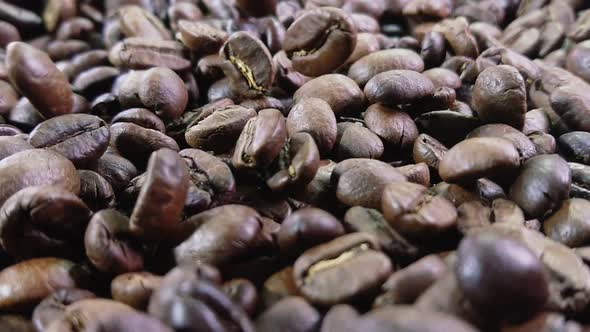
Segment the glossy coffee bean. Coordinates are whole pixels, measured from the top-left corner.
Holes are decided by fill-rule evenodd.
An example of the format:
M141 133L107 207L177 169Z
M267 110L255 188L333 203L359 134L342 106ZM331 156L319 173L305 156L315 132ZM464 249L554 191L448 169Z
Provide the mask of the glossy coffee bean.
M541 217L547 212L558 206L560 202L568 197L571 184L571 174L567 163L559 155L542 155L530 159L524 164L522 170L510 188L509 197L521 207L527 216L535 218Z
M287 330L297 332L304 332L313 331L320 322L320 314L315 308L301 297L288 297L275 304L259 316L256 322L257 331L266 332L275 331L276 329Z
M111 295L114 300L128 305L138 310L146 310L153 291L159 287L163 278L147 272L132 272L119 275L111 281Z
M274 191L279 191L291 189L302 189L312 181L319 167L320 157L318 147L310 134L304 132L300 132L293 135L284 146L278 158L280 167L266 182L267 186Z
M336 8L318 8L309 11L297 19L287 30L283 47L293 62L293 68L305 75L315 77L330 73L344 63L352 53L356 44L356 29L351 17L346 12Z
M109 318L115 314L124 314L133 313L134 311L131 307L115 301L97 298L95 299L85 299L72 303L66 307L63 314L48 325L46 331L55 332L61 331L68 332L76 331L81 326L87 327L93 323L102 319Z
M119 68L136 69L145 69L153 67L164 67L176 71L180 71L187 70L190 66L190 61L184 58L182 44L173 41L163 40L153 40L146 38L132 37L134 38L127 38L113 46L109 52L108 58L111 64Z
M138 331L151 332L172 332L173 330L158 319L143 313L130 311L128 312L119 312L113 313L107 316L102 316L88 323L86 330L90 332L99 332L103 331L122 332Z
M375 103L379 102L390 105L407 104L415 102L426 97L432 96L435 89L433 83L425 76L417 72L408 70L389 70L376 75L368 81L364 89L365 94L370 102Z
M560 151L564 153L570 161L579 162L588 165L590 164L590 133L586 132L575 131L560 136L558 139L558 143Z
M256 286L251 282L247 279L232 279L223 284L223 288L224 292L229 295L232 300L240 305L248 315L252 316L256 311L258 304L258 296Z
M520 156L514 145L504 138L486 137L482 138L474 138L468 139L456 145L447 152L440 162L439 169L439 174L444 181L451 182L472 182L480 178L504 174L510 171L516 170L520 165Z
M317 98L305 98L294 105L288 115L286 123L288 134L291 136L299 132L307 132L313 137L319 150L322 155L331 151L335 143L337 134L336 118L329 104L322 100Z
M342 122L337 124L337 135L335 145L335 154L338 160L342 160L352 158L360 158L377 159L382 156L384 149L383 143L379 136L378 136L360 123L356 122Z
M303 253L296 261L294 267L294 275L295 281L302 294L313 303L324 306L356 300L379 287L391 273L392 266L388 258L379 251L376 239L371 235L363 233L353 233L312 248Z
M36 329L42 331L46 329L53 321L60 318L64 313L67 306L75 302L87 299L97 298L95 294L89 291L81 289L72 288L70 289L61 289L53 293L47 297L36 306L32 314L32 321Z
M122 7L118 11L119 20L121 31L126 37L143 37L158 40L167 40L171 39L170 33L159 19L149 12L138 6L131 5Z
M31 102L46 118L71 113L73 108L73 94L67 79L64 74L59 71L47 54L27 44L20 42L16 42L11 44L7 47L6 64L11 82L18 91L28 98Z
M465 296L471 303L501 320L510 319L526 318L543 308L549 295L547 276L542 264L534 253L524 245L513 239L484 233L468 237L461 242L457 254L457 264L456 271L460 288L465 292ZM496 271L501 268L502 277L490 271ZM510 254L506 255L506 248Z
M218 29L205 23L189 20L180 20L178 23L178 39L186 46L198 54L214 54L223 44L227 40L228 36L226 32Z
M313 79L307 82L296 91L293 96L293 102L296 103L300 101L304 98L310 98L312 97L322 99L330 105L335 114L348 113L355 113L360 111L364 105L365 99L363 92L355 82L346 76L339 74L326 74Z
M398 70L403 69L421 72L424 70L424 63L421 57L416 53L410 50L404 49L390 49L371 53L354 63L350 68L347 75L354 80L359 86L364 87L372 77L380 73L391 70Z
M588 230L587 226L588 216L587 216L590 206L590 202L586 200L573 198L575 199L565 200L556 212L543 222L543 231L548 237L556 241L564 244L570 247L579 247L587 242Z
M148 160L153 152L163 148L166 148L177 151L179 150L178 144L173 139L158 131L141 127L132 123L116 123L110 127L111 137L110 145L115 148L123 156L127 158L140 168L142 168L147 164Z
M146 109L140 108L133 108L121 112L114 116L111 122L112 124L120 122L126 122L133 123L142 127L159 131L165 133L166 129L164 123L158 116Z
M364 117L365 123L368 129L378 135L386 146L401 150L408 150L413 146L418 134L418 130L412 119L407 113L403 112L394 106L387 106L381 103L371 105L365 112Z

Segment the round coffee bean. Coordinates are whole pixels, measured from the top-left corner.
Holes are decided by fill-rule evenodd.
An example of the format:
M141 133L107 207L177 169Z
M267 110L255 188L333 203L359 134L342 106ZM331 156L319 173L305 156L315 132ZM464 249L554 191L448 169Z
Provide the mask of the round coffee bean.
M391 70L398 70L402 69L420 72L424 71L424 63L421 57L416 53L410 50L404 49L390 49L388 50L383 50L371 53L354 63L350 68L347 75L355 81L360 87L364 87L371 78L380 73Z
M327 153L331 151L335 143L337 134L336 118L329 104L322 100L317 98L304 98L292 107L287 118L286 124L288 133L291 136L299 132L307 132L313 137L321 154Z
M428 97L433 95L435 89L433 83L425 76L417 72L408 70L393 70L386 71L376 75L368 81L364 89L365 94L370 102L375 103L382 103L390 105L409 104L418 101L423 98Z

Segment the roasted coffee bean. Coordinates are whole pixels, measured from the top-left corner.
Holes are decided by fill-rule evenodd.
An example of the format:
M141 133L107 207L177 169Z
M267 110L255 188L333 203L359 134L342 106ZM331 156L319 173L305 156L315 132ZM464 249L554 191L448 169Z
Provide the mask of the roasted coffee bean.
M415 162L420 163L424 163L434 170L438 171L439 165L441 160L448 150L444 145L434 138L426 134L420 134L416 139L414 143L413 150L413 157Z
M325 154L331 151L335 143L337 135L336 118L329 104L322 100L317 98L304 98L292 107L287 118L286 124L288 133L291 136L299 132L307 132L313 137L321 154Z
M570 193L570 197L573 197L589 199L590 197L590 166L574 163L568 163L571 173L572 179L572 183Z
M98 211L104 209L115 207L115 194L111 185L104 177L95 172L87 170L79 170L78 174L80 178L80 191L79 196L92 211Z
M123 34L127 37L142 37L154 40L167 40L171 39L171 35L160 20L152 14L138 6L131 5L129 6L125 6L119 9L118 12L120 27Z
M424 71L424 63L421 57L416 53L410 50L402 49L390 49L371 53L354 63L350 68L347 75L354 80L360 87L364 87L371 78L380 73L391 70L398 70L402 69L420 72Z
M551 93L550 98L551 108L558 114L565 125L567 127L571 130L590 131L590 121L587 120L587 116L590 112L590 101L587 96L588 87L586 86L573 84L559 87Z
M56 258L35 258L37 259L26 260L3 269L0 273L0 286L7 291L0 295L0 307L4 311L26 311L32 309L42 300L58 289L67 288L75 288L84 284L85 279L89 277L89 273L80 266L70 261Z
M158 67L143 71L131 72L123 81L118 90L118 96L122 106L127 107L144 107L151 110L162 117L172 119L178 117L184 112L188 102L188 91L186 85L179 76L170 69L162 67Z
M429 255L411 264L404 268L393 273L382 286L383 294L377 298L374 307L382 307L387 305L406 304L413 304L416 299L438 279L442 277L448 271L448 267L442 259L434 255Z
M30 101L46 118L71 113L73 108L73 94L67 79L64 74L59 71L47 54L27 44L20 42L14 42L7 46L6 62L6 66L8 70L8 75L14 87Z
M366 233L353 233L338 238L310 249L303 253L295 262L293 271L296 284L304 296L313 303L323 306L330 306L335 304L359 299L378 288L390 274L392 268L390 260L380 252L376 238Z
M315 77L330 73L344 63L352 53L356 45L356 29L352 18L345 12L337 8L330 8L324 7L311 10L305 13L294 22L290 26L286 33L283 49L292 60L295 69L305 75Z
M108 147L110 136L109 129L104 121L96 116L84 114L70 114L52 118L39 124L31 133L28 140L31 145L37 148L45 148L60 153L73 162L77 166L87 165L101 157Z
M177 37L184 45L198 54L211 54L217 52L227 39L228 37L226 32L215 28L205 23L185 20L178 21L178 32Z
M203 13L196 3L186 2L177 2L171 4L167 11L168 17L170 22L170 26L174 32L180 29L179 27L180 21L197 21L203 18Z
M111 185L116 192L124 188L130 180L134 178L137 174L137 168L128 160L116 154L110 153L105 153L96 163L93 169L95 171L106 179Z
M369 233L374 235L377 239L382 250L394 260L402 262L413 259L418 255L419 249L402 236L394 229L390 226L381 213L377 210L365 208L357 206L352 208L347 211L344 217L344 226L348 231Z
M66 307L63 314L48 325L46 331L51 332L73 332L82 328L86 330L93 323L103 319L110 320L112 315L133 313L134 311L131 307L115 301L97 298L95 299L84 299L71 304Z
M4 115L9 113L16 105L19 99L18 94L14 88L8 83L4 81L0 81L0 114Z
M322 210L314 208L305 208L295 212L287 217L281 224L279 232L277 234L277 240L280 250L286 255L293 256L313 246L336 238L344 234L344 229L339 221L330 214Z
M173 139L158 131L141 127L132 123L116 123L110 127L111 135L111 140L110 145L125 157L129 158L137 167L143 168L147 163L148 159L153 152L162 148L166 148L177 151L179 150L178 144Z
M152 293L161 285L162 277L157 276L147 272L133 272L129 273L121 274L112 280L111 285L111 295L114 300L128 305L138 310L146 310Z
M59 27L56 32L56 38L60 40L77 39L85 39L86 35L92 33L95 29L94 23L90 19L83 17L75 17L67 20L62 23Z
M571 183L571 174L567 163L559 155L542 155L530 159L524 163L520 174L513 183L510 188L509 197L520 206L528 217L536 218L540 218L547 212L558 206L561 201L566 199L569 195Z
M258 39L246 32L236 32L230 36L220 51L220 56L224 57L225 61L223 69L233 84L233 88L246 97L258 96L265 93L271 86L273 82L275 74L275 70L271 54L263 43Z
M473 101L475 110L482 121L490 123L504 123L514 127L519 130L524 126L526 107L526 93L524 81L522 77L514 67L503 65L487 68L478 77L474 88Z
M287 330L295 332L307 332L314 331L320 322L321 317L319 312L310 304L301 297L288 297L275 304L259 316L256 322L256 330L262 332L267 332L279 330Z
M141 331L148 332L173 332L173 329L169 327L156 318L140 312L128 311L130 312L115 312L107 316L102 316L89 322L85 330L91 332L100 332L104 331L121 332Z
M112 274L119 274L128 272L139 271L143 268L143 254L140 247L140 242L136 239L134 239L129 219L115 210L102 210L93 216L86 230L84 241L86 254L91 263L101 272Z
M236 169L245 168L262 168L268 166L279 154L287 137L287 126L284 117L281 112L275 109L265 109L260 111L256 117L249 119L242 131L237 141L232 159L232 164ZM329 110L332 117L333 113Z
M364 91L369 101L375 103L379 102L390 105L409 104L418 101L423 98L434 95L434 85L427 77L417 72L406 70L391 70L375 75L365 86Z
M477 128L467 135L467 138L484 137L499 137L504 138L512 142L520 155L521 161L525 161L538 154L535 144L526 136L521 132L507 125L501 124L489 124Z
M96 298L95 294L86 290L73 288L69 289L65 288L57 291L47 297L36 306L32 314L32 321L35 327L39 331L43 331L55 320L60 318L64 313L67 306L78 301Z
M251 283L248 279L233 279L223 284L223 288L224 292L229 295L232 300L240 305L248 315L252 316L256 311L258 303L258 296L256 286Z
M230 168L220 159L206 152L196 149L185 149L179 153L189 167L189 173L191 182L198 188L205 191L212 197L225 195L236 190L236 185L234 177Z
M193 122L185 132L185 138L187 143L191 146L198 149L211 150L221 153L226 152L234 146L241 133L249 120L255 117L256 113L254 110L234 105L217 110Z
M5 137L22 135L23 134L21 130L16 127L9 125L5 124L1 124L0 127L0 137Z
M68 160L57 153L50 151L38 149L32 149L16 153L0 161L0 205L5 203L13 194L27 187L39 185L51 185L59 187L78 195L80 188L80 179L73 164Z
M218 266L238 261L252 255L263 248L267 244L263 237L261 216L254 210L248 207L239 205L224 205L194 216L185 222L198 227L189 238L175 249L176 260L180 263L193 262L200 262Z
M383 190L381 205L384 216L392 228L404 235L412 238L425 239L432 238L444 233L456 227L457 216L457 212L453 204L441 196L434 196L428 193L428 188L421 185L408 182L402 182L389 185Z
M556 241L564 244L570 247L577 247L586 244L588 240L588 226L587 226L590 203L588 200L574 198L563 202L561 206L556 212L543 222L543 231L548 237Z
M305 132L301 132L293 135L286 143L282 149L278 158L279 170L270 177L266 182L267 186L274 191L280 191L290 189L300 189L305 187L314 177L319 167L319 150L312 136Z
M168 149L161 149L152 153L148 162L146 183L142 188L130 218L130 227L132 232L146 238L154 238L161 239L168 232L174 229L180 221L182 211L186 197L189 184L189 171L185 162L176 151Z
M335 168L331 177L333 185L336 187L336 196L339 201L349 206L355 206L357 205L369 208L379 209L381 206L381 194L383 189L391 182L401 182L405 181L405 177L396 169L392 166L381 161L370 159L348 159L339 163Z
M337 124L337 133L334 152L338 160L343 160L351 158L360 158L377 159L381 157L384 151L384 146L382 141L379 136L378 136L360 123L356 122L342 122Z
M562 135L558 139L559 150L569 158L567 159L575 162L579 162L590 166L590 133L588 132L575 131Z
M112 124L120 122L124 122L133 123L144 128L156 130L165 133L166 129L164 123L158 116L146 109L140 108L132 108L119 113L111 120Z
M4 159L16 153L26 150L34 149L34 147L29 144L24 138L17 136L2 136L0 139L0 160Z
M11 256L25 259L50 255L70 255L81 239L81 234L90 218L91 212L83 201L74 194L59 187L51 186L38 186L24 188L11 196L4 204L0 210L0 243L6 252Z
M548 277L542 263L531 249L511 238L483 232L479 234L468 237L462 241L457 252L457 263L456 270L459 286L464 291L466 298L479 310L483 310L499 320L527 318L543 308L549 296L549 288ZM501 269L502 277L492 272ZM506 249L510 251L512 255L505 255Z
M127 38L113 47L109 52L109 60L114 66L123 68L134 69L145 69L153 67L163 67L178 71L182 71L188 69L191 65L190 61L184 58L183 49L182 44L173 41L161 40L134 37L132 38Z
M361 111L365 101L365 97L363 92L355 82L346 76L338 74L327 74L313 79L306 83L293 94L293 102L296 103L305 98L312 97L322 99L328 103L336 115L344 113L356 113Z
M415 124L407 113L403 112L394 106L388 106L378 103L370 106L364 113L364 118L366 127L379 136L382 140L386 147L392 147L401 150L408 150L413 146L418 134L418 130Z

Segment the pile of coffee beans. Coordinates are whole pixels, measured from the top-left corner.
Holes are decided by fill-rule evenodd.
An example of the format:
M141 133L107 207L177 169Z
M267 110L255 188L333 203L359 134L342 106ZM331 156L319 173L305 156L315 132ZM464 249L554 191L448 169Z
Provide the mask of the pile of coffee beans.
M590 332L590 1L577 0L0 0L0 332L388 332Z

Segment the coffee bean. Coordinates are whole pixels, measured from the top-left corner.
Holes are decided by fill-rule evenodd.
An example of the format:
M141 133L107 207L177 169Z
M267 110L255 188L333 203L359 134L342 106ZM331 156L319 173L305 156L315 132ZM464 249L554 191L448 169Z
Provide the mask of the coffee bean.
M334 150L338 160L343 160L351 158L360 158L377 159L381 157L384 150L384 146L381 139L366 127L363 127L361 123L353 122L342 122L337 124L337 135Z
M106 330L116 332L140 331L149 332L172 332L173 330L158 319L142 313L130 311L128 312L116 312L106 316L101 316L94 320L90 321L86 329L90 332L98 332Z
M62 331L67 332L73 332L80 328L80 326L87 327L93 323L105 318L110 319L113 314L126 314L134 312L133 308L118 302L110 300L95 298L97 299L85 299L72 303L65 308L63 315L52 322L47 326L47 331L54 332Z
M258 303L258 296L256 286L251 283L248 279L233 279L223 284L223 288L224 292L229 295L232 300L241 306L248 315L252 316L256 311Z
M33 47L21 42L14 42L7 46L6 64L11 82L16 89L31 101L31 102L46 118L71 113L73 106L73 95L67 79L64 74L59 71L47 54Z
M528 317L543 308L549 295L549 289L548 278L541 262L530 249L513 239L492 234L481 233L477 235L468 237L461 242L457 254L457 264L456 271L460 287L465 293L467 299L477 307L502 320ZM503 274L500 278L492 272L501 267ZM514 255L508 256L502 254L508 247Z
M140 108L133 108L121 112L116 115L111 121L112 124L120 122L127 122L132 123L145 128L159 131L165 133L166 129L164 123L158 116L146 109Z
M564 244L570 247L576 247L582 245L587 242L587 230L586 225L589 203L587 200L574 198L563 202L561 207L543 223L543 231L548 237L556 241Z
M434 93L434 84L425 76L416 72L408 70L393 70L383 72L374 76L366 85L364 89L365 94L370 102L375 103L379 102L390 105L407 104L415 102L423 98L430 96Z
M400 150L408 150L413 146L418 134L418 129L408 114L401 111L395 106L389 107L383 104L380 103L371 105L365 112L364 117L366 126L381 138L385 145Z
M317 8L305 13L292 24L287 31L283 47L293 62L293 68L305 75L315 77L330 73L344 63L352 53L356 44L356 29L351 17L341 9L333 8Z
M391 49L374 52L360 59L351 66L348 72L348 76L352 78L360 87L364 87L371 78L380 73L391 70L398 70L402 69L420 72L424 71L424 63L421 57L411 50L401 49Z
M111 294L114 300L128 305L138 310L143 310L147 309L150 297L155 289L159 287L163 278L147 272L132 272L130 273L121 274L112 280L111 285Z
M258 113L257 117L249 119L245 125L237 141L232 160L232 165L238 169L243 168L256 168L268 166L279 154L287 137L287 128L285 120L283 116L278 110L272 109L264 109Z
M0 160L4 159L16 153L26 150L34 149L34 147L29 144L26 140L20 137L16 136L2 136L0 139Z
M322 99L328 103L336 115L343 113L358 113L364 105L365 101L363 92L355 82L346 76L338 74L327 74L313 79L306 83L297 90L293 96L293 102L296 103L300 101L304 98L310 98L312 97Z
M216 52L224 43L229 38L226 32L215 28L207 24L199 22L184 20L178 21L178 39L186 46L198 54L211 54Z
M257 331L265 332L276 331L276 329L293 331L294 332L304 332L313 331L320 322L320 315L318 311L304 299L300 297L288 297L275 304L259 316L256 322Z
M292 107L286 122L288 133L291 136L299 132L308 132L314 139L322 155L331 151L335 143L337 134L336 121L334 113L329 104L322 100L317 98L304 98Z
M121 30L127 37L141 37L159 40L170 40L171 36L170 33L159 19L147 11L138 6L131 5L129 6L125 6L119 9L118 13Z
M291 189L299 189L305 187L314 177L319 167L319 152L316 144L311 135L307 133L295 133L286 143L279 156L279 170L266 181L267 186L274 191L279 191Z
M153 67L163 67L178 71L187 70L190 66L190 61L184 58L183 49L182 45L177 42L165 40L155 40L137 37L127 38L112 47L109 53L109 60L114 66L123 68L136 69L145 69Z
M353 233L312 248L303 253L295 262L294 273L295 282L302 293L309 301L318 305L326 306L358 299L379 287L391 273L391 263L387 257L380 252L376 239L371 235L363 233Z
M55 320L60 318L64 313L68 305L86 299L96 298L96 295L89 291L75 288L69 289L61 289L51 294L42 301L35 308L32 314L32 320L36 329L39 330L44 330Z
M562 135L558 138L558 142L561 153L562 151L568 158L569 156L568 160L585 164L590 165L590 133L586 132L576 131Z
M477 128L467 135L467 138L484 137L499 137L504 138L512 142L520 155L521 161L525 161L538 154L535 144L526 136L521 132L507 125L501 124L489 124Z
M510 188L509 197L523 209L527 216L535 218L541 217L547 212L558 206L560 202L568 197L571 184L571 174L567 163L560 157L556 155L542 155L530 159L524 163L522 170Z

